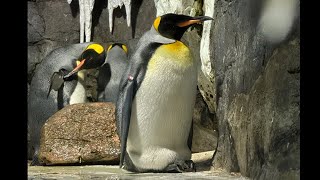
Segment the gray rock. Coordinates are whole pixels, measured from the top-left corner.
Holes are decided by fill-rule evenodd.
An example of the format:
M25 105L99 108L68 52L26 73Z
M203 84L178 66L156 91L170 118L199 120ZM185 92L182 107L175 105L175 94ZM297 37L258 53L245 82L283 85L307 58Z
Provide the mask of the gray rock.
M193 115L193 131L192 148L192 152L199 152L212 151L216 149L217 141L218 137L217 130L218 130L217 121L214 116L214 114L211 114L207 105L204 101L199 91L196 98L196 102Z
M193 5L195 1L196 0L173 0L175 1L154 0L155 5L157 10L157 16L160 16L164 14L171 13L181 14L190 15L193 9Z
M28 1L28 43L33 43L41 40L42 39L43 39L45 29L44 25L44 21L40 15L39 14L38 8L36 2L34 2Z
M43 1L37 2L40 16L44 19L45 25L45 33L44 38L49 39L53 41L57 41L62 42L65 44L79 43L79 38L80 40L79 33L79 14L73 17L71 8L69 4L68 4L66 0L53 0L51 1Z
M47 165L61 164L80 163L80 164L104 162L105 163L118 163L120 151L120 141L116 132L115 115L115 106L111 103L83 103L66 106L49 118L42 128L41 134L39 158L41 162L43 162Z
M59 47L59 44L55 42L48 40L42 40L33 45L28 46L28 64L27 62L28 68L28 83L30 83L37 66L37 65L41 63L44 57L48 55L52 50Z
M35 69L37 64L40 63L40 57L39 59L40 49L39 51L38 46L28 46L28 64L27 62L28 70L28 81L30 84Z
M300 82L300 51L299 34L293 33L290 40L284 41L281 46L275 49L276 45L268 44L256 31L259 6L256 1L246 0L248 1L217 1L215 5L215 21L213 25L212 40L213 63L215 67L215 73L217 93L217 116L219 127L219 143L217 155L213 162L215 167L220 167L230 172L241 172L241 174L255 179L299 179L300 173L300 135L299 116L300 92L299 88Z
M138 39L142 36L144 32L148 31L150 29L156 14L156 10L153 1L132 1L131 23L131 27L127 27L127 22L125 16L125 9L124 5L121 9L118 8L114 10L114 19L113 32L111 33L109 32L108 15L108 11L106 7L102 4L100 8L95 10L100 11L100 16L98 13L94 14L97 18L93 24L94 29L93 30L93 41L102 42L121 42L127 44L133 39Z

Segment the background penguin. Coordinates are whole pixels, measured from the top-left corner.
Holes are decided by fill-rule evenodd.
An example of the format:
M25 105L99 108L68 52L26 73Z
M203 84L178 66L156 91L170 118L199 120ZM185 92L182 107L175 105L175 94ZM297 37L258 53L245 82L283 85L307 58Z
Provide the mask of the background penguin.
M110 45L107 51L107 56L105 64L100 68L99 67L98 85L97 92L98 90L98 101L103 102L111 102L116 103L117 98L119 93L119 86L121 78L126 69L128 65L128 60L127 55L128 51L126 46L123 44L119 43L115 43L111 45Z
M88 69L100 67L105 61L105 50L101 45L92 42L88 43L84 43L71 45L59 48L54 50L47 55L41 64L39 64L33 77L30 86L28 104L28 125L30 137L30 143L28 149L28 156L29 160L33 155L33 161L30 165L40 165L38 161L38 152L41 128L48 118L60 109L69 104L86 102L86 96L85 89L83 85L85 74L85 69ZM62 85L58 92L54 91L48 92L54 82L52 82L52 77L57 73L70 72L69 74L64 76L65 81Z
M194 61L188 47L185 46L180 40L185 31L193 24L200 23L206 20L212 20L212 18L204 16L198 17L192 17L183 15L171 14L167 14L156 18L150 30L143 35L139 41L136 49L129 62L129 65L121 80L119 97L117 101L116 116L121 145L120 167L131 171L142 172L171 172L194 171L194 165L191 159L190 145L188 148L188 138L192 123L192 117L196 94L197 80L197 62Z

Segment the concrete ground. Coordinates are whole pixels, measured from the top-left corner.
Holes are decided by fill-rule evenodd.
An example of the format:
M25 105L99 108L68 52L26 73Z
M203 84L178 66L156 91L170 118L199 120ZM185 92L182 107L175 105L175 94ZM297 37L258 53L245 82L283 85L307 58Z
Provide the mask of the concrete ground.
M121 169L116 165L96 165L74 166L28 166L28 180L54 180L52 179L58 180L62 179L67 180L73 180L77 179L86 180L106 180L143 179L141 180L150 179L169 179L167 180L176 179L195 179L204 180L209 179L222 180L226 180L230 179L235 180L247 180L248 178L243 177L237 173L227 173L220 170L215 169L211 167L205 163L212 157L213 151L208 152L200 153L193 154L192 159L196 164L197 172L175 173L132 173Z

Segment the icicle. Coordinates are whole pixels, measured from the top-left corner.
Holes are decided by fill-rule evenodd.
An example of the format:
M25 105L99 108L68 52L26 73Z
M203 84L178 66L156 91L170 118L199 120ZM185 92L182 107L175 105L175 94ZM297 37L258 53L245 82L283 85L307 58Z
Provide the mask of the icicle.
M131 25L131 0L123 0L124 2L125 8L126 10L127 24L129 28Z
M85 30L86 42L90 42L91 40L91 35L92 19L92 11L94 6L94 2L96 1L92 0L86 0L85 3L85 17L84 15L85 19Z
M113 12L117 7L121 8L124 4L125 5L127 18L127 23L128 27L131 26L131 0L109 0L108 3L109 19L109 28L110 32L112 32L113 26Z
M112 32L113 24L113 10L115 9L112 8L108 10L109 14L109 26L110 34Z
M85 16L84 18L85 13L84 6L84 1L86 0L79 0L79 6L80 22L80 43L83 43L84 41L84 30Z
M83 43L84 41L84 34L85 36L85 42L90 42L91 40L91 36L92 18L92 12L94 5L95 0L79 0L79 4L80 24L80 43ZM66 1L70 4L72 1L73 0L68 0Z

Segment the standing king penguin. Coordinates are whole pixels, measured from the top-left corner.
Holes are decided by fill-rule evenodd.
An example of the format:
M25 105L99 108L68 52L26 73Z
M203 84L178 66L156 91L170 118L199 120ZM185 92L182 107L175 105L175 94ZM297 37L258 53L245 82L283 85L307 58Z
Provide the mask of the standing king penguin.
M204 16L193 17L184 15L170 14L166 14L155 19L152 28L141 37L134 53L130 58L129 65L121 80L119 97L117 101L116 115L117 125L121 143L120 168L136 172L172 172L195 171L194 164L191 159L191 146L188 142L192 121L192 117L196 94L197 80L197 62L194 61L188 47L181 42L180 40L186 30L193 25L213 18Z
M41 165L38 159L38 152L40 144L40 137L41 129L47 119L68 104L83 103L87 101L85 88L84 85L84 79L86 75L86 69L97 68L103 64L105 60L105 49L99 44L91 42L89 43L83 43L71 45L53 50L50 54L46 56L42 63L38 66L30 84L28 104L28 127L30 138L30 142L28 148L28 158L33 158L31 165ZM56 72L63 73L63 82L67 81L59 88L58 92L51 91L51 85L56 82L52 82L52 77Z
M128 60L127 56L128 50L126 46L124 44L120 43L113 43L108 47L107 54L106 62L99 68L98 85L97 92L98 90L98 101L101 102L111 102L116 103L119 92L119 87L121 78L126 69L128 65Z

